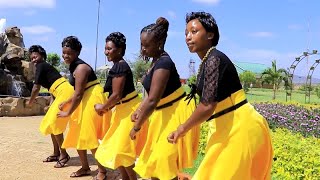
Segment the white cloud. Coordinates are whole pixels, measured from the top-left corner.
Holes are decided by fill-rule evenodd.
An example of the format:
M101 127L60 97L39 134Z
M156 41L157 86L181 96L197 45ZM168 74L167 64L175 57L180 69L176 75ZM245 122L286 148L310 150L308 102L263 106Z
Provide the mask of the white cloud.
M9 0L0 0L0 9L3 8L28 8L32 7L39 8L54 8L56 3L56 0Z
M24 33L33 34L41 34L52 33L56 31L52 28L47 26L41 25L34 25L36 26L21 27L21 31L23 35Z
M200 3L209 4L216 5L221 1L219 0L192 0L192 1Z
M170 16L172 19L176 19L176 17L177 17L175 12L173 11L168 11L169 18Z
M262 31L260 32L254 32L249 34L249 36L256 37L264 37L262 38L269 37L273 37L274 36L273 33L269 32Z

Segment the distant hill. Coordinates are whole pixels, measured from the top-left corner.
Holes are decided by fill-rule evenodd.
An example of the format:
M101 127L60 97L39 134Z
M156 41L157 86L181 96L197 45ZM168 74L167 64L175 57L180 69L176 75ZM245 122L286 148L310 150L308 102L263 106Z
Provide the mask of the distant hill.
M306 76L302 76L294 75L293 79L293 83L296 84L305 84L307 79L307 78ZM314 84L320 84L320 79L318 78L312 78L311 83Z

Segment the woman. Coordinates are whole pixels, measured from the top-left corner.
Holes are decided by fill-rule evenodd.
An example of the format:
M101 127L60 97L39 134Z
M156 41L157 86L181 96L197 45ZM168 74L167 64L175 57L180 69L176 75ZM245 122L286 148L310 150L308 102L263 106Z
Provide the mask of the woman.
M195 158L197 154L197 145L199 138L199 128L195 127L180 140L175 144L168 143L167 138L168 133L177 128L191 114L195 107L194 103L187 104L187 101L184 101L185 93L181 85L179 75L174 63L164 49L166 39L169 25L168 21L165 18L159 17L155 24L151 24L143 28L140 35L141 45L141 54L147 58L152 58L151 66L143 81L143 85L147 92L147 96L132 116L132 119L135 123L130 135L133 140L136 134L148 118L149 120L149 127L146 142L134 169L142 178L163 179L176 179L179 171L187 167L192 167Z
M108 100L103 104L96 104L95 108L98 113L103 113L113 108L110 128L104 137L96 152L95 157L100 164L108 168L113 169L118 168L121 174L123 180L130 180L137 179L136 173L133 170L134 165L139 148L137 145L137 141L131 141L129 137L124 134L129 134L133 124L131 121L131 115L141 101L134 87L133 76L132 72L127 62L123 58L126 48L126 38L121 32L113 32L106 38L105 51L108 61L112 61L113 65L109 72L104 89L109 95ZM106 170L101 166L99 166L99 172L96 179L106 179Z
M30 99L26 104L27 106L31 106L39 93L41 86L48 89L50 94L52 95L54 99L51 104L47 112L42 121L39 129L42 134L47 135L50 133L54 148L53 154L47 157L43 162L49 162L58 161L54 167L59 168L64 167L67 162L69 161L70 157L64 148L60 148L63 142L63 134L69 121L69 118L57 118L56 114L59 112L59 104L66 99L71 97L73 93L73 88L66 79L62 77L58 71L51 65L46 62L47 56L45 49L39 45L32 45L29 49L30 58L32 63L34 63L36 68L34 85L33 86Z
M193 178L194 179L270 179L270 175L273 153L269 129L267 122L247 101L234 65L227 56L215 48L219 40L219 34L218 27L215 20L211 14L203 12L192 12L186 16L186 42L190 52L197 53L199 57L202 61L198 73L196 86L196 90L200 98L200 102L196 109L186 122L180 125L173 133L169 134L168 139L170 142L175 143L187 133L192 127L197 126L202 122L207 121L211 124L213 134L209 135L205 156Z
M62 56L66 64L69 64L70 76L69 80L72 86L74 86L74 93L70 100L65 101L70 103L70 107L68 111L61 111L58 113L58 117L66 117L71 116L72 120L69 124L69 130L62 147L67 148L76 148L79 155L82 167L77 171L72 173L69 177L77 177L89 175L91 174L87 158L87 150L91 150L93 156L99 144L98 139L102 138L104 134L106 125L103 121L102 116L100 116L95 112L94 105L98 103L103 103L104 101L103 89L98 81L93 69L86 63L78 57L82 48L81 42L74 36L69 36L64 39L62 43ZM65 102L59 106L63 108Z

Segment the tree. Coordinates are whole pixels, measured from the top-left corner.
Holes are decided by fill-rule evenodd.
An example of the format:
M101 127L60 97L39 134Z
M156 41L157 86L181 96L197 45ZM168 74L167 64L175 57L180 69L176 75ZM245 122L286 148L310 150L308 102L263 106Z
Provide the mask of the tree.
M47 56L47 62L52 65L52 66L57 67L61 64L60 59L61 59L59 55L55 53L48 53Z
M261 75L262 80L262 84L266 83L274 85L273 86L273 99L277 98L276 97L276 92L278 89L280 84L283 82L285 83L285 86L288 86L288 72L284 69L283 68L277 69L276 60L273 60L272 63L272 67L265 69L262 73L262 77Z
M148 69L150 66L150 62L147 62L143 60L143 59L138 56L137 56L135 61L134 62L130 62L129 60L129 63L132 69L134 81L137 82L142 79L142 78L146 73Z
M55 68L64 76L67 77L69 74L69 67L66 63L62 62L60 62L59 66Z
M197 81L196 77L197 79L196 75L192 75L188 78L187 83L189 84L187 85L196 84L196 79Z
M239 75L240 81L242 82L244 90L246 91L244 92L248 92L249 90L250 84L255 83L256 79L255 73L254 73L250 71L245 71Z

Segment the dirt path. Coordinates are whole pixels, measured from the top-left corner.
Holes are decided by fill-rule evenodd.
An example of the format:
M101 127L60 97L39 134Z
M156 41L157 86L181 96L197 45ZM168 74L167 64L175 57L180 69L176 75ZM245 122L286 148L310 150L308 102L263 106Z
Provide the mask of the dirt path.
M42 136L38 130L39 125L43 116L35 116L33 117L0 117L0 180L16 179L31 180L61 180L70 179L69 175L80 168L80 162L77 153L75 149L68 149L68 153L70 154L71 158L66 167L57 169L53 167L56 162L48 163L43 163L42 160L53 152L52 148L50 136ZM91 179L96 173L97 166L95 165L93 157L90 154L89 161L92 172L93 171L91 176L76 178L80 180L87 179ZM117 172L110 171L109 173L108 179L119 179Z

